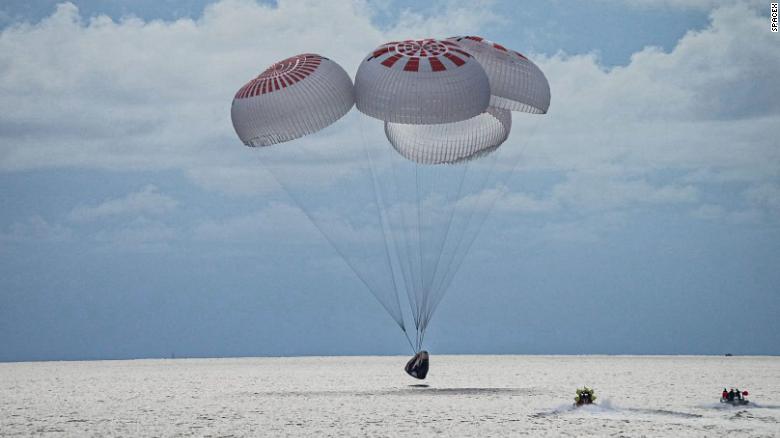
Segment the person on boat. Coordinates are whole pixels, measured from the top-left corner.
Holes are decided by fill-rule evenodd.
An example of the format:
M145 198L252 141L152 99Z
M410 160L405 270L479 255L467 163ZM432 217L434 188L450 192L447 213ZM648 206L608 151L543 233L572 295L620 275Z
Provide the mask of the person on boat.
M728 393L728 397L727 397L729 401L733 401L735 396L735 392L733 388L731 388Z
M724 387L722 394L722 399L724 399L724 400L728 398L728 391Z
M596 398L593 389L586 387L576 390L575 405L580 406L594 403Z
M735 399L738 400L742 400L742 394L740 390L739 389L735 389Z

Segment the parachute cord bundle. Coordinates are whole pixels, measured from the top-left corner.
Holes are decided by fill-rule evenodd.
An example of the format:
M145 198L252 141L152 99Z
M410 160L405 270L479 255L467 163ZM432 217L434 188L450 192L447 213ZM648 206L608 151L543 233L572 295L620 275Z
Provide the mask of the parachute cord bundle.
M395 245L395 240L388 237L389 227L386 217L382 213L385 209L384 198L381 193L381 189L377 181L377 177L374 163L369 152L362 122L361 117L358 116L358 122L360 130L362 148L371 172L372 185L376 202L378 207L377 212L379 216L379 220L382 231L386 255L387 254L388 266L392 274L393 289L395 293L396 302L400 311L401 308L399 287L393 267L390 249L391 244ZM400 320L400 325L405 337L414 351L419 351L419 344L416 348L410 339L403 320L403 314L401 311Z
M429 322L470 251L497 200L504 193L501 189L514 172L521 154L509 150L487 155L481 159L446 165L430 165L404 160L399 156L387 153L387 149L367 141L366 147L374 179L378 184L381 209L384 213L385 235L394 261L394 272L399 277L398 300L402 295L401 288L406 289L410 316L416 330L413 350L421 351ZM361 119L361 135L365 140L365 121ZM533 129L526 129L525 140L529 140ZM442 203L431 206L431 199L438 198Z
M484 210L474 209L469 214L468 224L465 231L456 239L456 248L452 251L453 255L445 270L445 275L441 277L442 281L438 287L434 288L433 305L426 317L426 321L430 321L435 310L447 291L474 244L497 201L503 193L501 188L505 187L519 163L520 153L513 157L509 157L506 162L508 171L498 173L498 177L494 179L490 178L495 175L495 168L500 160L494 159L490 165L490 169L485 174L485 178L480 190L483 195L476 200L478 204L487 206ZM497 187L491 191L490 187Z
M374 144L366 147L374 154L382 154L381 158L369 155L374 181L380 181L379 190L383 205L382 209L389 217L383 222L387 227L385 232L396 261L393 266L405 289L412 320L417 332L414 350L419 352L426 323L426 309L430 304L430 291L435 279L436 266L440 263L446 237L451 227L457 199L467 172L467 166L446 166L452 178L442 183L437 172L430 172L441 169L410 162L394 154L387 154L387 148ZM442 195L442 188L448 188L441 198L448 209L442 224L435 223L434 210L424 204L431 201L431 195ZM437 225L442 225L437 233L430 232ZM365 129L361 120L361 132ZM407 184L398 183L406 179ZM391 221L396 227L390 226Z

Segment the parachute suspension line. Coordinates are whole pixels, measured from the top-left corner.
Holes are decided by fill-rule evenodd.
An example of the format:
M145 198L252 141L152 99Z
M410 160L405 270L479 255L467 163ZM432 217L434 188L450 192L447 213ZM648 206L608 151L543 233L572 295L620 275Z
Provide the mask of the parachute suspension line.
M442 246L437 244L437 232L439 228L435 222L432 210L436 209L437 203L442 203L441 209L445 209L449 200L447 196L442 196L441 188L446 187L446 183L441 182L445 179L449 167L442 165L427 166L423 169L419 169L424 164L416 164L415 168L417 172L418 217L421 259L420 258L422 276L420 285L422 293L418 321L418 330L420 334L419 344L422 344L423 334L428 322L426 317L429 308L432 289L431 288L435 275L435 264L431 259L439 257ZM432 252L438 247L439 252ZM442 238L446 238L446 233Z
M387 265L391 275L396 302L400 311L401 307L400 302L398 287L395 277L396 277L395 270L392 263L388 242L387 227L385 223L386 219L382 213L384 206L383 199L379 191L373 161L366 145L366 139L361 119L358 114L358 121L361 138L361 143L363 151L368 162L371 175L374 198L378 218L382 232L384 248L384 252ZM402 312L400 318L400 327L406 336L406 330Z
M434 285L435 285L443 252L450 232L457 207L457 202L460 197L464 184L466 174L469 164L468 162L463 165L455 164L451 166L462 166L464 170L460 174L458 185L458 189L454 198L446 201L453 204L450 210L449 216L444 234L440 240L440 244L437 252L434 268L428 287L431 292L435 292ZM427 320L425 324L427 327Z
M479 195L477 202L478 207L472 210L464 230L459 239L444 275L435 292L435 303L438 304L446 293L454 278L470 250L470 248L479 234L492 208L499 196L496 196L486 209L480 210L479 206L482 202ZM481 183L478 184L479 194L484 194L498 162L496 153L493 159L489 166L489 170L485 173ZM467 231L472 224L472 220L477 226L471 230L472 236L468 237ZM436 305L427 316L430 319L433 315ZM466 243L463 251L459 252L464 241ZM517 163L517 161L508 174L511 175ZM476 211L480 211L479 216Z
M405 213L403 207L404 200L401 200L400 196L396 192L396 198L400 204L395 209L398 213L401 226L400 230L392 235L403 240L402 245L397 244L397 246L403 246L405 253L404 257L399 256L399 264L406 269L408 275L407 288L406 286L407 299L412 317L415 322L419 311L417 300L418 291L416 275L414 267L412 254L415 252L410 238L407 238L405 233L410 227ZM391 166L391 172L393 176L394 183L397 188L397 178L395 166Z
M465 250L453 269L451 274L444 284L441 287L441 293L437 297L437 301L443 298L444 294L451 284L460 267L465 259L479 234L480 234L485 222L486 222L490 212L493 208L496 202L500 198L500 194L491 200L487 209L487 213L481 217L473 234L469 239L465 247ZM433 310L428 317L432 316Z
M415 172L415 176L417 219L417 235L416 235L418 247L419 261L420 282L418 291L421 295L417 297L418 314L416 315L415 323L418 334L418 351L420 346L420 340L419 340L422 323L421 317L425 309L424 298L426 294L423 283L424 269L423 260L422 237L422 233L421 229L422 223L422 212L420 198L420 185L419 164L415 163L414 168Z
M417 219L417 228L420 270L420 294L418 298L419 302L419 311L417 317L418 341L418 350L422 345L423 333L427 324L425 317L429 304L431 289L432 272L431 259L437 228L434 219L432 209L438 203L443 201L436 196L440 196L435 183L443 178L439 175L443 172L443 166L433 166L417 163L414 168L415 172Z
M439 165L433 166L427 165L421 177L421 226L424 231L421 235L421 247L425 256L422 260L424 276L422 287L424 294L422 298L422 309L420 319L421 345L423 340L425 328L429 325L426 316L432 304L431 300L432 286L435 276L435 268L446 238L446 229L444 220L448 218L447 209L452 206L452 187L458 187L452 177L458 178L464 176L460 172L463 168L459 166Z
M452 257L444 255L444 249L453 247L453 240L461 235L456 231L462 228L463 222L454 220L459 207L458 202L464 190L469 170L474 168L467 163L430 165L415 163L418 223L417 231L420 256L420 268L423 274L420 283L422 295L417 295L420 302L416 323L419 334L419 347L424 343L424 335L435 307L439 301L436 297L437 286L447 271L443 269ZM433 215L432 208L443 213L437 216ZM423 240L423 227L428 238ZM436 208L437 203L443 203L442 208ZM422 257L423 252L429 257ZM424 171L420 166L425 166Z
M392 154L389 167L392 178L390 187L395 189L395 199L398 204L389 211L397 213L397 223L400 222L400 229L392 234L400 243L396 242L396 247L403 247L405 251L404 257L399 254L398 262L408 275L406 291L409 307L416 330L419 325L420 308L419 304L421 293L418 280L422 277L419 268L419 264L414 263L414 256L420 253L414 247L415 243L409 230L417 229L410 217L407 217L408 209L404 206L409 204L410 200L402 199L400 193L405 192L400 189L402 181L409 182L410 178L402 178L398 176L399 167L409 168L409 163ZM402 163L399 165L393 164L393 160ZM415 352L419 351L419 347L414 347ZM419 237L417 244L419 248Z
M420 172L420 164L415 163L414 168L415 199L417 202L417 250L419 255L420 271L420 282L419 287L420 295L417 303L420 310L416 320L417 334L418 349L419 347L420 330L423 323L422 316L425 312L425 298L428 292L425 288L425 263L423 247L424 244L423 239L425 232L423 229L423 194L420 193L424 183L424 172Z
M453 260L454 268L450 269L448 275L444 278L444 282L440 284L436 294L435 302L432 312L426 317L431 318L435 310L436 306L441 300L450 286L465 259L476 240L496 203L503 193L503 190L495 190L492 196L488 196L485 200L488 204L482 215L476 215L476 222L477 226L471 231L471 235L467 237L467 233L463 233L462 238L458 245L466 240L465 250L459 253L455 252ZM497 187L504 187L508 181L515 173L515 171L520 162L521 154L519 153L508 159L509 167L508 171L498 172L498 177L495 182ZM490 176L494 174L496 166L497 168L499 161L496 157L490 164L490 168L481 186L480 192L485 193L490 180ZM534 124L531 128L529 134L524 143L528 143L528 138L532 138L539 124ZM476 209L472 213L469 219L469 226L474 218ZM492 154L497 157L499 154Z
M375 297L401 328L404 331L403 319L398 320L389 307L378 298L378 294L363 275L359 271L350 260L327 234L319 223L315 220L313 216L307 209L303 207L305 205L298 197L294 195L293 191L276 176L261 160L262 165L286 193L299 207L309 220L317 229L324 238L328 241L331 246L350 268L358 278L372 293Z
M432 230L444 230L443 232L435 233L436 239L432 254L434 256L429 267L430 272L429 281L425 286L426 290L425 305L421 317L421 329L423 336L435 308L438 304L437 295L437 287L441 280L442 276L446 275L449 262L452 258L451 254L454 243L462 234L467 227L468 223L464 223L456 213L461 210L460 201L472 170L475 166L471 164L472 160L463 162L438 165L434 168L438 170L436 181L440 182L441 188L455 187L457 190L445 189L441 191L445 196L443 200L444 204L441 226L431 226ZM479 133L470 133L471 136L476 137ZM470 141L476 141L475 137Z
M438 258L432 282L430 295L431 305L426 309L425 322L425 328L426 328L431 318L433 311L438 304L436 298L438 290L438 286L441 282L440 277L446 275L449 268L449 264L447 264L447 268L441 273L442 260L443 248ZM448 224L447 236L444 239L448 238L452 221L452 217ZM452 214L454 217L454 210ZM460 233L455 233L456 235Z
M456 236L455 245L451 252L445 265L446 266L441 277L439 277L439 281L434 287L432 293L434 296L434 302L438 303L439 299L437 299L439 295L443 296L447 289L444 285L449 283L448 279L457 271L459 264L454 262L458 259L458 253L476 214L480 206L480 202L477 198L477 206L471 210L463 226L463 231ZM477 184L478 191L478 195L483 193L487 185L494 168L495 160L494 160L488 171L484 173L480 183ZM429 321L432 316L433 310L425 316Z
M397 264L401 271L406 292L406 296L412 320L416 322L416 316L419 315L417 294L418 284L413 255L411 236L407 236L405 232L410 229L411 218L407 218L407 211L403 207L408 201L401 198L400 182L409 183L410 178L401 179L398 175L397 162L400 158L393 152L390 156L376 155L372 164L379 192L385 201L383 205L387 235L396 256L393 260ZM379 154L383 152L389 153L393 149L380 147L370 147L366 141L366 147L369 155ZM408 168L407 161L400 161L407 166L402 166ZM361 118L361 134L364 129ZM386 177L388 172L391 177ZM400 303L400 291L398 299Z
M381 168L377 163L382 162L382 156L372 159L372 150L366 139L363 117L358 116L364 151L369 161L375 193L379 197L378 204L381 208L379 217L384 220L383 229L386 246L390 242L398 264L400 268L408 302L413 315L418 314L412 306L414 302L412 296L413 278L414 274L411 270L409 252L409 244L403 233L393 233L392 223L387 216L391 211L392 201L398 199L398 193L393 198L391 191L380 183L379 175ZM406 339L415 354L418 350L412 342L404 323L402 330ZM396 187L398 178L393 165L389 166L393 184L389 184L391 189ZM400 310L400 293L394 280L396 299ZM401 213L400 218L402 229L406 228L406 216ZM399 247L404 248L407 256L401 257ZM393 236L404 237L403 242L399 242ZM386 248L388 258L392 258L388 246ZM382 148L374 148L375 151L382 151Z
M442 286L450 284L448 280L457 269L452 270L453 262L458 259L458 252L461 248L464 239L471 226L475 221L473 220L479 208L472 208L469 217L457 229L462 230L454 234L455 238L454 248L450 250L445 258L448 259L443 263L444 269L442 275L438 277L431 293L431 305L424 316L429 322L436 308L446 292L447 288ZM494 153L491 160L493 164L487 172L477 173L476 182L477 195L484 195L486 185L493 173L493 168L496 161L496 153ZM470 163L469 161L467 170L472 170L478 166ZM481 200L477 205L481 205Z
M410 338L406 329L404 327L403 331L405 339L407 340L410 346L415 354L417 353L417 351L412 343L411 339Z
M481 203L479 199L481 194L483 194L490 178L493 173L499 152L494 152L488 161L492 162L487 171L483 169L481 178L478 172L479 165L471 161L467 162L467 172L470 170L477 174L477 182L476 187L477 191L476 202L477 204L475 208L471 208L467 218L462 226L462 232L455 234L455 246L450 253L448 259L445 263L445 268L439 282L434 286L434 294L438 294L443 279L446 279L452 267L452 263L456 256L462 240L463 240L472 222L472 219L479 209Z

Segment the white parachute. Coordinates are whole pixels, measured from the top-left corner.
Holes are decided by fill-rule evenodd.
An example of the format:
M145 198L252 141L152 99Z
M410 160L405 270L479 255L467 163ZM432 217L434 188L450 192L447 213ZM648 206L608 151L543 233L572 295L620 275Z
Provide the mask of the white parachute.
M384 126L387 139L399 154L408 159L423 164L450 164L477 158L481 155L491 152L501 145L507 138L511 129L511 115L510 111L489 106L484 112L472 118L457 122L428 125L405 124L385 122Z
M494 107L537 114L545 114L550 106L550 90L548 81L540 69L531 61L519 52L508 49L501 45L478 36L451 37L447 40L456 42L477 59L486 72L489 81L491 92L490 105Z

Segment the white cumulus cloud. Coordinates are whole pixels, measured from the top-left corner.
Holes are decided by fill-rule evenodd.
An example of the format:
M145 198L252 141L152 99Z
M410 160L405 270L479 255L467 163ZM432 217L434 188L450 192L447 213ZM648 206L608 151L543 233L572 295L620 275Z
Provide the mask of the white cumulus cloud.
M72 240L74 237L72 230L59 224L53 224L36 214L24 221L17 221L10 225L6 231L0 231L0 242L59 242Z
M158 188L153 185L146 185L141 191L129 194L120 198L107 200L99 204L92 206L79 206L73 209L69 214L69 219L78 222L84 222L96 220L109 217L133 215L160 215L174 210L178 206L178 201L170 197L159 192Z
M0 32L0 97L4 111L0 115L0 172L55 167L118 169L180 169L198 185L228 193L257 194L273 183L258 165L258 154L240 145L233 132L228 110L233 92L273 61L308 50L330 56L353 74L361 57L381 42L399 37L477 33L501 19L491 12L490 3L452 2L432 16L403 12L397 22L383 29L372 23L372 3L280 0L275 6L244 0L224 0L208 6L200 18L150 22L135 18L114 21L104 16L83 18L73 4L65 3L40 23L11 25ZM550 79L553 97L550 114L535 119L543 122L532 136L523 128L524 114L517 114L514 131L502 149L522 153L521 170L553 170L570 179L592 174L587 184L562 184L550 200L521 193L508 203L529 211L554 211L560 204L648 202L690 203L697 198L698 184L719 178L763 184L779 177L780 153L772 134L780 122L780 57L768 56L778 45L760 8L749 2L678 2L711 4L710 25L687 33L670 52L650 46L634 54L626 66L605 69L596 55L531 54ZM301 139L301 145L360 143L355 122L344 119L326 135ZM72 214L73 220L90 220L120 210L121 199L106 205L78 207ZM670 170L683 175L679 181L651 182L654 172ZM304 180L317 185L332 172L311 173ZM383 135L369 132L380 143Z

